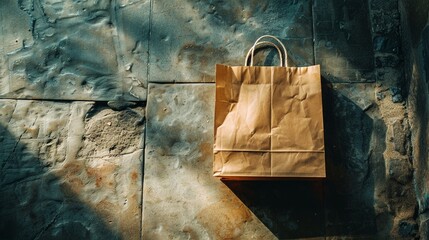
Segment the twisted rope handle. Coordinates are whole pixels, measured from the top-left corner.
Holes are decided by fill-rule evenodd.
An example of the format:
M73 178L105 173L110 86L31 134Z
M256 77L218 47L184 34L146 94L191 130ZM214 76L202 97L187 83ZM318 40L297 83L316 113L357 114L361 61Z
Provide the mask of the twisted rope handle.
M283 64L283 60L282 53L278 46L275 44L271 42L267 41L260 41L250 49L249 50L245 58L245 61L244 66L247 66L248 62L248 60L252 52L256 48L258 48L266 46L270 46L276 48L279 55L280 61L280 66L284 65Z
M250 58L251 56L251 61L250 66L253 66L254 53L256 45L258 45L258 44L262 39L266 38L270 39L274 39L277 43L279 43L282 48L284 55L284 66L282 62L280 65L281 66L283 66L288 67L287 58L287 51L285 47L281 41L277 38L275 36L269 35L264 35L260 37L255 41L255 42L251 49L251 53ZM261 42L265 42L267 41L263 41Z

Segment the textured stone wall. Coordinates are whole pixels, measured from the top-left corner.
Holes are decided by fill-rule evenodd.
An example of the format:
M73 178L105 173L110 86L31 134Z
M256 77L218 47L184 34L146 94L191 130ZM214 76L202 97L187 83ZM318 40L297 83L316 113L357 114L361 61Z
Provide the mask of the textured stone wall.
M428 58L429 50L429 2L425 1L400 1L400 7L402 18L402 26L405 63L405 75L406 79L409 83L409 95L408 106L410 110L410 123L412 135L413 160L414 168L414 184L418 205L418 210L416 214L420 225L420 235L421 239L429 239L429 168L428 139L429 133L428 129L429 115L429 62Z
M412 149L410 143L410 137L409 110L406 104L407 92L408 87L404 77L403 59L401 42L400 21L400 14L397 1L387 1L371 0L370 6L372 33L375 58L376 98L382 121L385 126L385 147L383 155L385 170L385 179L378 179L377 195L381 198L376 208L381 215L385 215L390 223L390 238L414 238L418 235L417 231L418 227L415 214L417 208L415 194L413 186L413 172Z
M425 239L428 235L427 121L428 117L427 63L427 5L426 1L360 0L241 1L99 0L2 0L0 13L0 239L298 239L303 238L326 239ZM256 38L264 34L275 34L287 45L291 66L322 65L327 179L322 181L221 181L212 177L213 116L215 63L243 65L246 52ZM271 65L279 64L274 50L257 53L258 64Z
M141 174L143 150L144 111L142 107L116 112L104 105L92 102L64 102L21 100L0 100L1 148L0 156L1 162L1 174L0 178L1 190L1 221L0 236L4 239L44 239L69 237L75 239L91 237L103 239L111 237L129 239L138 237L140 227L141 193Z

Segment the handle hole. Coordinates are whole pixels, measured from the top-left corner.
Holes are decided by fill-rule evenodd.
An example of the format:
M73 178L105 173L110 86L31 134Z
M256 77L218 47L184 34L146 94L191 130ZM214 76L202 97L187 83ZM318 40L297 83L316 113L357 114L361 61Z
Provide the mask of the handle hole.
M278 53L276 49L268 46L260 48L259 48L255 50L254 62L254 66L279 66L280 62ZM250 58L248 62L250 65Z

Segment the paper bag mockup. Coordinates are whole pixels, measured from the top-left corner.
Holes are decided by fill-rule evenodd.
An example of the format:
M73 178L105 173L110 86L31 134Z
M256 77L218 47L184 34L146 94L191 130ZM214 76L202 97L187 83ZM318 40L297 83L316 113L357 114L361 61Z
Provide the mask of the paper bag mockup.
M216 87L214 141L214 176L228 179L289 178L325 178L325 161L323 115L320 70L319 65L304 67L287 67L287 55L286 50L279 40L271 36L261 36L249 51L251 62L250 66L238 66L216 65ZM283 48L285 63L280 66L253 66L253 56L256 48L262 43L273 46L273 42L260 42L264 38L269 38L277 40Z

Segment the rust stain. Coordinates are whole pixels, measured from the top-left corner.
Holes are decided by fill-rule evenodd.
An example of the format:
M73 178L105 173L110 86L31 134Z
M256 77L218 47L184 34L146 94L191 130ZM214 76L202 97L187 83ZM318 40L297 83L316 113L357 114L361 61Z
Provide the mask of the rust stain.
M135 171L134 170L131 174L131 177L132 181L136 181L138 178L138 173Z
M115 172L116 168L117 167L113 164L105 164L103 165L95 168L91 167L86 168L86 173L88 174L88 178L91 178L95 179L95 186L99 188L105 186L112 186L115 184L112 180L113 173Z
M96 178L96 187L100 187L102 182L103 178L99 176L99 177Z
M56 175L62 179L64 180L61 184L63 190L66 195L73 195L77 193L80 193L84 186L85 185L80 175L81 175L83 169L83 164L80 162L71 162L65 164L64 168L56 172Z
M83 189L84 185L83 181L77 177L73 177L75 178L69 178L67 182L68 187L69 185L70 190L74 192L74 193L78 193Z
M242 203L235 199L224 199L216 203L210 205L202 210L198 213L197 218L198 222L213 236L217 239L233 239L239 237L243 232L243 228L247 222L251 221L251 213Z
M116 211L120 208L114 204L105 199L104 199L95 205L95 207L96 211L100 213L100 214L107 219L104 219L110 223L116 223L115 226L117 223L117 221L115 221L116 218L119 213Z
M68 176L77 175L81 173L84 168L83 164L80 162L75 161L75 162L66 163L64 167L61 172L60 171L61 176L67 177Z

